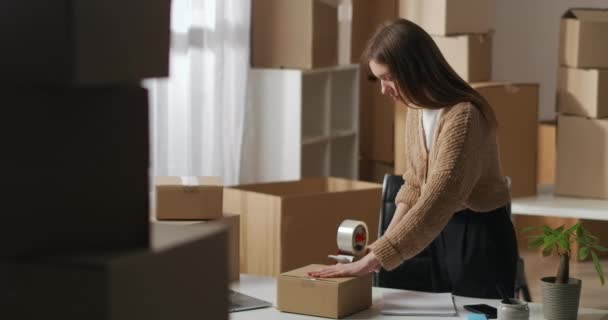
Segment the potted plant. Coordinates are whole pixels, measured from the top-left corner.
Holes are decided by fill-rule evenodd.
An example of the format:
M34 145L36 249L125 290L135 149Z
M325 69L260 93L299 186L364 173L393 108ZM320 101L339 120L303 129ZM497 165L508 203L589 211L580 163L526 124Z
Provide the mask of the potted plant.
M560 257L556 277L545 277L540 280L543 294L543 309L544 317L550 320L577 319L582 280L569 277L569 267L572 244L578 244L578 260L585 260L590 256L593 260L594 265L602 285L604 285L605 277L597 254L598 250L604 252L608 249L600 245L597 237L590 234L590 232L579 223L567 229L563 226L553 229L547 226L523 228L523 232L538 231L543 233L531 237L529 247L535 249L542 248L542 253L545 258L555 253Z

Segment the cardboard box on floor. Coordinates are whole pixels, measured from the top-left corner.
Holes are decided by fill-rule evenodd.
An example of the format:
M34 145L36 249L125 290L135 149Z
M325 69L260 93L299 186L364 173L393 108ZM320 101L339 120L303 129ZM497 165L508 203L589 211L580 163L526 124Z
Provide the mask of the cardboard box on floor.
M449 64L458 74L462 78L468 82L482 82L491 80L492 60L492 33L485 34L475 34L451 36L432 36L432 37Z
M1 260L0 265L0 281L2 285L0 307L6 319L53 319L76 320L181 319L228 319L227 238L225 226L213 224L202 224L191 228L155 224L152 229L151 249L100 254L25 260Z
M608 68L608 9L571 9L566 12L561 19L560 30L560 64L565 66L579 68Z
M471 85L489 102L495 112L498 123L497 132L501 164L505 175L510 177L512 181L512 187L511 192L513 197L531 196L536 194L537 182L538 119L539 89L538 84L511 83L501 82L490 82L486 83L475 83Z
M338 227L344 219L362 220L368 225L370 241L374 241L377 234L379 212L381 203L381 185L377 184L330 177L331 178L311 178L295 181L254 184L231 187L224 190L224 212L240 214L241 230L241 272L260 275L276 276L280 273L314 263L328 263L327 255L337 251L336 236Z
M230 283L231 282L240 280L240 216L236 214L232 214L226 213L219 219L211 221L170 221L166 220L160 221L154 221L154 224L159 225L182 226L186 228L199 227L198 225L211 223L215 224L220 223L226 225L228 229L228 252L229 262L228 275Z
M589 198L608 198L608 151L608 119L591 119L583 117L560 115L558 119L557 148L557 168L555 193L559 195Z
M373 76L367 68L362 70L361 83L360 122L360 153L365 157L372 160L390 163L394 162L394 113L395 103L390 97L386 96L381 93L380 81Z
M537 185L551 185L555 184L556 158L556 147L557 143L556 138L556 122L546 122L538 124L538 159L537 163L538 173Z
M114 87L51 87L45 88L23 87L5 88L1 93L5 107L2 111L3 122L0 128L0 143L3 147L3 155L0 159L0 166L8 169L3 175L3 227L0 233L0 257L52 254L87 251L143 248L148 246L149 196L149 138L148 91L138 86L118 86Z
M201 220L220 219L222 216L222 208L223 186L221 180L216 177L156 177L155 187L156 193L156 216L158 220Z
M7 44L0 53L0 66L3 71L3 82L54 85L90 85L126 83L135 83L144 78L167 77L169 72L170 22L170 0L132 0L127 2L118 0L94 1L74 1L60 0L52 1L20 0L18 1L3 1L0 5L0 19L3 23L0 33L0 38Z
M375 182L376 183L383 183L384 178L385 174L394 174L394 168L392 164L371 160L363 157L359 159L359 179L363 181Z
M338 25L337 4L319 0L253 0L252 5L252 37L251 42L252 66L256 68L284 68L307 69L337 65Z
M306 273L316 270L326 266L320 265L310 265L305 267L281 274L278 278L277 293L277 307L280 311L331 318L342 318L368 308L372 305L372 279L371 274L360 277L333 278L327 279L311 279Z
M608 69L581 69L561 67L559 71L559 79L557 104L559 113L585 116L595 118L603 118L608 117Z
M487 33L495 29L496 19L496 0L491 0L398 0L399 12L399 17L410 20L419 25L430 34L435 35L446 35L482 33Z
M394 163L395 165L394 170L395 174L402 175L405 171L405 158L406 154L405 141L405 128L407 113L407 107L400 103L395 106L395 130L394 134L395 136L394 140L395 146L395 159Z

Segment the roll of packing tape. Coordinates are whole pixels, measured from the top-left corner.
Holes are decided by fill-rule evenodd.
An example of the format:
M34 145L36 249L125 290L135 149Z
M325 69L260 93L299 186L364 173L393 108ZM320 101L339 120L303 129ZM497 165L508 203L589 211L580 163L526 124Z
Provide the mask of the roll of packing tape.
M366 224L362 221L350 220L344 220L338 228L337 239L338 248L340 253L343 254L357 255L363 252L367 246L368 232Z

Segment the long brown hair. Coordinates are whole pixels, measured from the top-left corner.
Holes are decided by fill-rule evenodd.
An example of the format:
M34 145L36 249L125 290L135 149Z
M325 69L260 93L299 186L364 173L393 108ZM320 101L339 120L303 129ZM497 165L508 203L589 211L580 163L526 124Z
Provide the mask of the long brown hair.
M375 33L368 42L362 57L367 66L371 60L387 66L404 100L422 108L437 109L454 105L463 102L469 102L478 108L492 127L496 127L496 118L487 101L452 69L429 34L416 24L404 19L399 19L381 26Z

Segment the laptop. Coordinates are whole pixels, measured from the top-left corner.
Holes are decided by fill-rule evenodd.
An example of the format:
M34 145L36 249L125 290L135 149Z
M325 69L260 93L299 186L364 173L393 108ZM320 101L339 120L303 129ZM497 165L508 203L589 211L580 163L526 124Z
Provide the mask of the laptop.
M269 302L252 297L229 289L229 302L230 300L229 311L230 313L235 312L251 310L270 307L273 305Z

